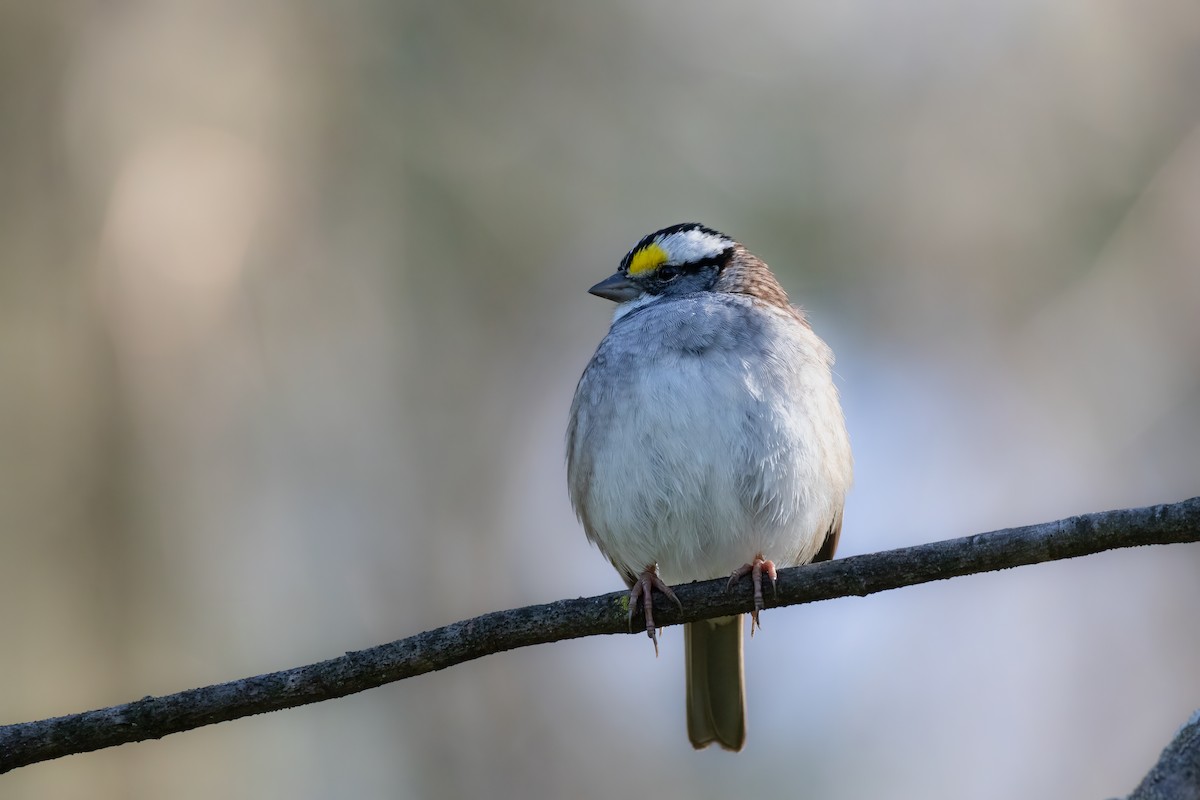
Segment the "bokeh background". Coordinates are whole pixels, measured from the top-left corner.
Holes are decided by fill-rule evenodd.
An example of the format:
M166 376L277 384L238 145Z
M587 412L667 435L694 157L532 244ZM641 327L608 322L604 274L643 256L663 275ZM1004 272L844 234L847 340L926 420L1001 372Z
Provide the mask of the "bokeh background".
M1116 507L1182 499L1200 493L1200 13L1194 2L617 3L208 0L16 3L0 7L0 723L41 718L307 663L496 609L616 590L618 577L584 538L566 500L562 440L572 390L613 309L586 293L645 232L696 219L735 235L768 261L832 347L857 459L842 556ZM631 797L1106 797L1130 791L1200 699L1200 549L1181 546L1117 553L773 612L748 648L750 746L741 756L690 750L684 732L682 636L670 629L657 661L643 636L593 638L503 654L349 698L30 767L0 778L4 798Z

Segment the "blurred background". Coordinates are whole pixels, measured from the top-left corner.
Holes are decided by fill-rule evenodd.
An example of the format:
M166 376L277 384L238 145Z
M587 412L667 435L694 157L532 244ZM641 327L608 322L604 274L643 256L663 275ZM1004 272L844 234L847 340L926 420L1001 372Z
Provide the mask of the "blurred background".
M0 4L0 671L0 723L33 720L308 663L492 610L616 590L621 581L585 539L567 503L562 445L571 392L613 309L586 293L645 232L697 219L737 237L768 261L832 347L858 465L840 556L1107 509L1183 499L1200 492L1200 7L1188 2L683 3L287 2L283 0L16 2ZM1200 548L1179 546L1116 553L768 613L748 652L750 742L743 755L691 751L684 732L682 635L668 629L660 659L643 636L600 637L507 653L344 699L25 768L0 778L4 798L185 798L750 796L979 798L1112 796L1130 791L1200 700Z

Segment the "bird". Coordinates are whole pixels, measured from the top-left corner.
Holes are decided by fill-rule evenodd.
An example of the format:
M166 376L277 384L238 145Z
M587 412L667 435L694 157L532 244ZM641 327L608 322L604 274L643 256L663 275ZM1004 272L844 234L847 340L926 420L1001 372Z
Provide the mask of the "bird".
M630 621L640 605L648 635L659 651L651 597L654 590L679 603L670 585L728 576L730 588L749 576L755 593L750 633L760 626L764 576L774 585L777 569L833 558L841 535L843 508L853 474L852 454L839 396L832 377L833 355L763 261L726 234L695 222L672 225L645 236L623 257L616 272L587 291L617 304L610 327L580 377L570 411L566 440L568 489L572 505L586 535L619 572L629 590ZM735 752L745 745L744 614L685 624L686 702L688 739L697 750L714 743Z

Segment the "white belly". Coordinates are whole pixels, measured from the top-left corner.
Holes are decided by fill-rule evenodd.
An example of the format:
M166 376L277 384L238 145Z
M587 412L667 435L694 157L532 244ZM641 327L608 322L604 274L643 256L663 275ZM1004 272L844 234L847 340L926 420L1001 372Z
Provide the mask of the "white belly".
M569 442L569 447L587 446L586 480L571 479L573 497L590 537L618 568L635 575L654 563L667 583L722 577L759 554L782 567L809 562L819 549L833 519L840 511L850 479L850 454L842 417L830 376L828 350L812 332L797 325L786 358L745 357L745 351L710 349L701 354L648 352L649 363L611 357L580 384L619 385L608 408L600 401L580 418L574 436L588 439Z

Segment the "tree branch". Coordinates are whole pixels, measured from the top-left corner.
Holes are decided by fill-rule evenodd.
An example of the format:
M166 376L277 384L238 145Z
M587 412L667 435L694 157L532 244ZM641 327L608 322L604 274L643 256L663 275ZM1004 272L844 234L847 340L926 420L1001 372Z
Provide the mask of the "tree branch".
M0 727L0 773L37 762L163 736L245 716L337 698L515 648L586 636L629 632L627 592L614 593L490 613L389 643L310 665L62 717ZM1057 521L848 558L779 571L777 594L768 593L767 608L874 593L953 577L1087 555L1117 548L1200 541L1200 496L1180 503L1083 515ZM675 587L684 611L656 597L655 620L661 626L751 611L753 602L748 582L728 593L723 579Z
M1196 711L1183 726L1162 753L1158 761L1135 790L1126 800L1200 800L1200 711Z

